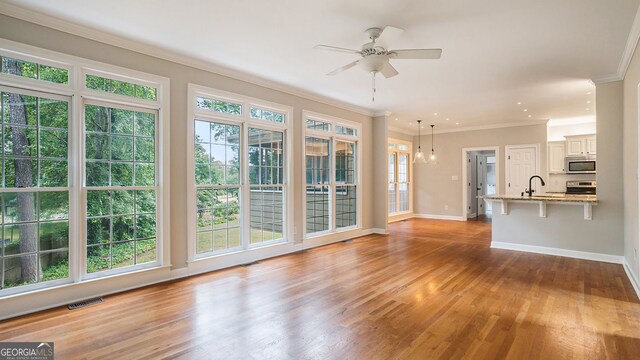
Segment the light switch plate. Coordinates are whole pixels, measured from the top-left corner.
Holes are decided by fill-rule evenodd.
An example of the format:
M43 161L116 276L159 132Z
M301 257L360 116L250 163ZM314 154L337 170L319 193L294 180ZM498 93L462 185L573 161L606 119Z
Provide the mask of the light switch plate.
M454 175L451 177L452 182L453 181L457 181L458 180L458 176Z

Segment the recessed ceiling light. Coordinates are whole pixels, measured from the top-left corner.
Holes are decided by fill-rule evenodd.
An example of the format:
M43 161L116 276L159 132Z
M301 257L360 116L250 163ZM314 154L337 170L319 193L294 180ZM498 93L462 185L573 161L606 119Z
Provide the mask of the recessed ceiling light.
M584 109L588 111L591 109L589 108Z
M459 125L461 123L456 123L456 125Z
M437 116L438 115L437 111L435 114L434 112L434 116Z
M446 121L449 121L451 119L447 118L446 117Z
M424 129L424 126L421 126L421 129Z
M532 116L533 115L529 114L528 117L531 118Z
M587 95L591 95L592 93L590 90L588 93L587 91Z
M585 102L588 104L589 104L592 102L589 100Z
M529 110L527 109L522 110L525 112L526 112Z
M399 118L395 118L396 122L398 119Z
M522 105L522 102L517 102L517 105Z

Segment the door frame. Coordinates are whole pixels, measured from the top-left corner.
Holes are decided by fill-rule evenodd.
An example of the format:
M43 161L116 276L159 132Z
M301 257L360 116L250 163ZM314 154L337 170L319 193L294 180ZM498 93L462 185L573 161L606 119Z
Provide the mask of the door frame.
M510 169L508 161L508 157L510 156L510 151L514 149L529 148L535 148L536 156L536 162L535 167L536 171L535 175L542 176L541 171L540 144L522 144L520 145L506 145L505 148L504 163L505 161L505 184L510 184ZM504 193L507 194L508 192L506 186Z
M461 208L463 222L468 220L467 213L468 203L467 199L468 195L468 183L467 162L466 164L467 157L467 153L477 151L494 151L496 158L496 192L500 194L501 184L501 178L500 173L501 165L500 146L488 146L484 147L478 147L462 148L462 153L462 210Z

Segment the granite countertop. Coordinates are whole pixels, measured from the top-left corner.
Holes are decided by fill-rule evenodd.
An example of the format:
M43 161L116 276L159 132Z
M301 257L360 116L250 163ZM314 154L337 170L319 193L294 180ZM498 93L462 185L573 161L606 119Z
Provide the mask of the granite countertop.
M531 201L560 202L589 203L594 204L598 204L598 200L596 195L570 195L562 193L551 193L535 194L530 197L526 195L525 196L513 195L485 195L481 197L486 200L501 200L524 201Z

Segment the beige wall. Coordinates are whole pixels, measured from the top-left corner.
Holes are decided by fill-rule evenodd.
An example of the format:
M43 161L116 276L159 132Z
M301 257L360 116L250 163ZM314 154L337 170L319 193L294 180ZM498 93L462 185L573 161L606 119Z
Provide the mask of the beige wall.
M388 138L396 139L406 141L412 142L413 140L413 136L404 133L391 130L387 130Z
M540 167L542 176L546 178L547 147L546 149L547 129L546 124L538 125L513 127L487 130L457 132L438 134L434 136L435 151L438 157L438 165L414 165L414 213L423 215L462 216L462 199L463 195L462 182L462 149L467 148L494 146L500 146L499 173L502 179L498 193L504 193L504 176L505 172L504 163L505 145L540 144ZM430 149L431 143L430 135L422 135L422 142L423 151ZM414 150L418 145L418 137L414 137ZM452 176L457 176L459 180L452 180Z
M372 148L371 154L374 158L379 160L373 162L373 191L375 195L372 200L373 220L373 226L374 228L386 231L388 218L387 173L387 154L388 148L387 144L388 138L388 116L380 116L373 119L373 139L372 143L377 145Z
M362 212L362 227L366 229L373 226L373 207L370 199L374 198L373 193L373 146L372 139L373 131L372 118L321 103L202 70L134 52L54 30L6 16L0 14L0 37L10 40L55 51L170 78L171 84L170 120L171 154L170 180L171 184L171 260L174 268L186 267L187 251L187 209L186 189L187 158L186 139L191 135L186 132L187 114L187 83L193 83L236 93L294 107L293 119L294 187L294 202L297 210L304 207L302 170L303 162L302 110L308 110L362 123L362 185L364 202ZM297 231L294 237L296 241L300 241L302 236L303 222L301 211L295 211L294 224Z
M637 279L640 278L640 264L638 260L634 255L634 249L640 249L638 230L639 225L638 220L639 216L638 207L638 118L638 110L640 105L638 102L640 79L640 53L637 47L634 56L633 56L624 79L624 99L623 103L624 109L623 140L624 150L623 154L624 204L624 256L630 267Z

